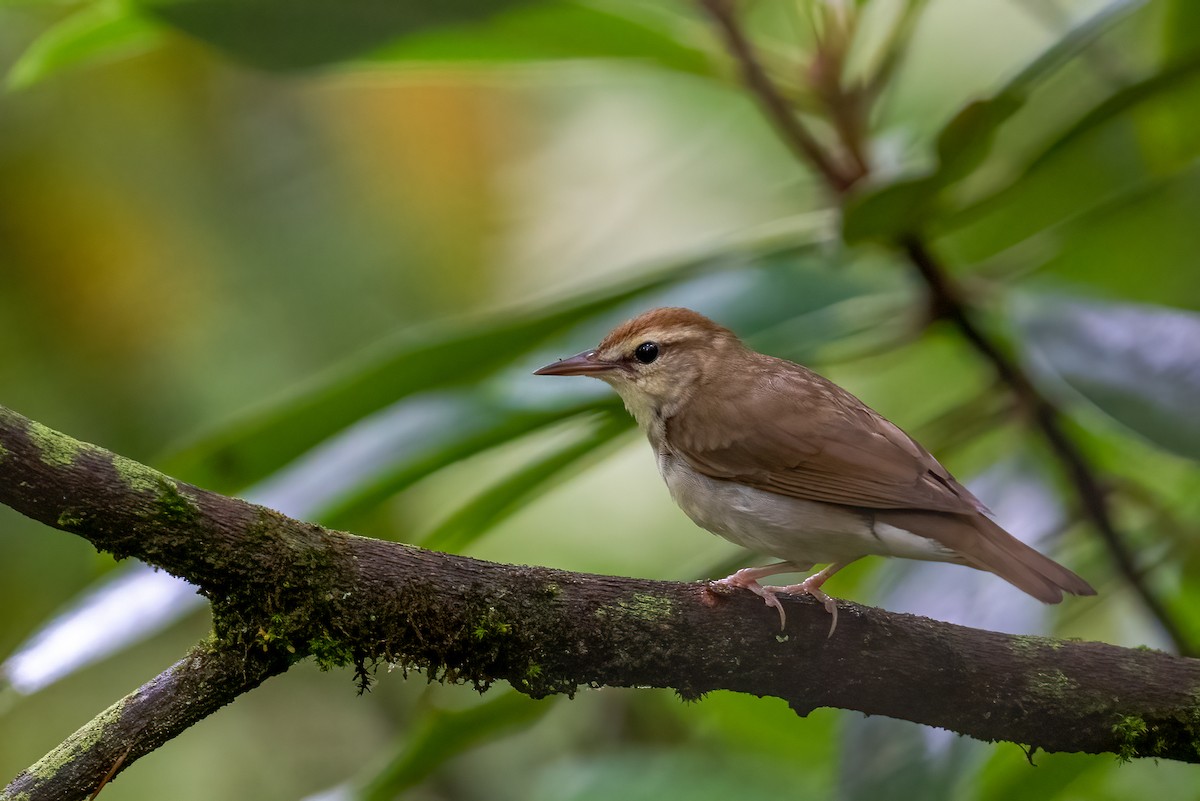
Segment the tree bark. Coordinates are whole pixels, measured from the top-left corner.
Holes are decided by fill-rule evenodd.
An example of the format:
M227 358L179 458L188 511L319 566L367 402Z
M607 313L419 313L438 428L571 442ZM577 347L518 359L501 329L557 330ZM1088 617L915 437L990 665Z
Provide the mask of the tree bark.
M801 715L823 705L911 720L988 741L1007 740L1049 751L1105 752L1200 762L1200 660L1097 643L1010 636L842 602L837 634L827 639L829 616L809 598L786 598L788 628L780 633L777 615L750 592L718 592L705 583L660 582L497 564L334 531L183 483L116 454L76 441L0 406L0 501L36 520L80 536L118 557L137 557L195 584L213 605L215 638L98 718L10 784L0 799L77 799L204 716L301 658L311 656L324 666L353 665L363 683L378 663L422 670L441 681L469 682L482 691L498 679L535 698L575 691L579 686L668 687L690 700L717 689L783 698Z

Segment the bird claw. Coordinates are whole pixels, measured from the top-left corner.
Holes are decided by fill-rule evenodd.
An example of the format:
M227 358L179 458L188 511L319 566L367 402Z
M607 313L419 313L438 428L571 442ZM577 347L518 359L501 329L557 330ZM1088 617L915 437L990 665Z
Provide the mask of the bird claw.
M809 577L799 584L783 586L762 586L757 579L782 572L779 565L755 568L745 568L713 583L721 586L747 589L762 597L767 606L776 608L780 616L781 632L786 626L786 616L784 608L777 596L778 593L793 594L808 594L821 603L832 618L827 638L832 636L838 623L838 612L836 601L821 590L822 583L841 568L844 564L831 564L829 567Z
M821 582L812 581L818 576L813 576L798 584L794 585L765 587L764 590L774 592L782 592L788 594L808 594L821 603L831 616L831 623L827 638L832 637L838 623L838 610L835 600L820 589Z
M786 625L786 614L783 606L775 594L765 587L759 585L760 595L764 600L768 607L773 607L778 611L780 619L780 630L784 632Z
M712 582L712 584L728 587L738 588L750 590L763 599L767 606L775 608L779 612L781 632L786 628L786 614L783 606L773 591L775 588L764 587L754 577L743 575L751 568L746 571L738 571L728 577Z

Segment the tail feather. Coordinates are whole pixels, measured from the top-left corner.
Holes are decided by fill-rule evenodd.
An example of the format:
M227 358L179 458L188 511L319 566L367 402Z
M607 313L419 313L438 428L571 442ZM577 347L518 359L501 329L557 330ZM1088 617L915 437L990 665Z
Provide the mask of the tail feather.
M877 520L935 540L960 555L966 564L995 574L1035 598L1049 604L1060 603L1064 592L1079 595L1095 595L1096 591L1081 577L1022 542L983 514L967 515L905 510L890 510L876 513Z

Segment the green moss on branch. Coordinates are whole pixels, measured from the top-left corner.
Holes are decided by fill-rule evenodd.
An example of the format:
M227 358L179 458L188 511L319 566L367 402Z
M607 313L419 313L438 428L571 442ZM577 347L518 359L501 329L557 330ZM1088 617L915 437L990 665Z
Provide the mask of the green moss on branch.
M31 442L38 450L42 461L49 466L62 466L72 464L81 453L90 447L81 442L54 430L36 421L30 421L27 430L27 434Z

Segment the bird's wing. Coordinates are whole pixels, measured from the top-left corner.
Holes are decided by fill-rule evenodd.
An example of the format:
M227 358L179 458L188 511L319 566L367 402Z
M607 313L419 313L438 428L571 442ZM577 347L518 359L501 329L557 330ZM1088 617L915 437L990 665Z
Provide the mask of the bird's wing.
M753 366L754 379L736 395L717 391L699 391L681 412L667 420L666 444L698 471L710 477L737 481L760 489L800 499L879 509L906 509L975 514L987 508L912 438L847 392L802 366L765 356Z

